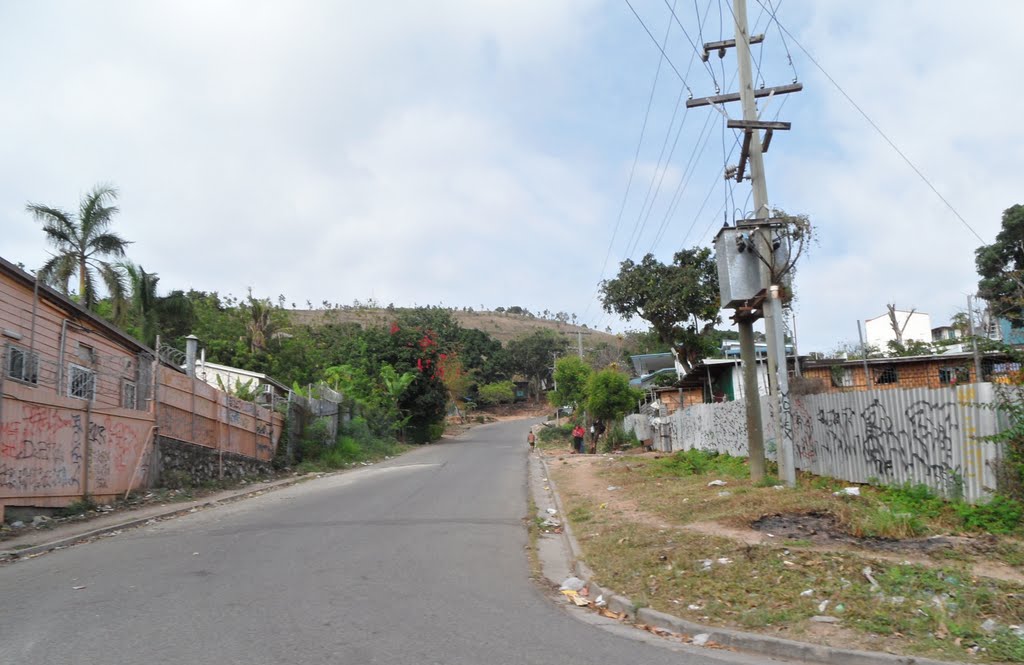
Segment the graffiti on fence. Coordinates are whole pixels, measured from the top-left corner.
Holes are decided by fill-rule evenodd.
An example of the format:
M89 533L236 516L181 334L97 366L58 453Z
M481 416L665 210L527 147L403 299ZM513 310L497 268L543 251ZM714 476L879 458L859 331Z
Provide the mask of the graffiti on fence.
M962 476L962 469L955 461L954 441L959 431L956 402L937 403L927 400L918 400L895 412L876 397L864 408L858 411L851 408L818 408L816 421L821 425L820 448L836 462L849 464L863 461L873 476L884 481L910 477L930 480L936 488L949 489Z

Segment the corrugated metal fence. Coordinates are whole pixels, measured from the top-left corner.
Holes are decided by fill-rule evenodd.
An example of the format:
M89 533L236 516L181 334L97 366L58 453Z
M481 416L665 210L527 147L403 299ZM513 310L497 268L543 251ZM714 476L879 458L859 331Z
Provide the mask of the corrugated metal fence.
M992 384L982 383L942 389L897 389L881 391L808 395L791 398L797 467L816 474L858 483L879 482L885 484L921 483L946 496L960 496L972 502L986 496L996 483L996 465L1001 455L1001 447L985 438L999 431L999 413L992 407L995 395ZM637 415L626 417L625 427L660 450L672 451L696 448L743 456L747 455L747 434L743 401L694 405L662 418ZM769 457L774 459L776 448L770 417L775 404L768 398L761 398L765 427L765 448Z

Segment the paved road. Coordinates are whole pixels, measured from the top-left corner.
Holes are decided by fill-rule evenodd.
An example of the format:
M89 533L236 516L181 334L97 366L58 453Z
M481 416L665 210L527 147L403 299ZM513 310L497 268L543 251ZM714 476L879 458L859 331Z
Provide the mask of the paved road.
M452 442L428 446L387 463L310 482L0 568L0 663L39 664L302 664L573 664L642 662L646 665L767 661L681 647L668 650L636 630L622 626L603 627L578 619L583 614L555 603L529 577L527 555L525 422L483 426Z

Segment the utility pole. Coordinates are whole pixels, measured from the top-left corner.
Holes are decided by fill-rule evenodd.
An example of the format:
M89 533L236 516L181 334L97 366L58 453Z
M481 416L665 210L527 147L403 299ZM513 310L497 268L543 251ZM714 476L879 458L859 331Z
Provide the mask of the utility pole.
M793 487L796 483L796 474L788 380L781 287L775 282L783 276L772 274L775 256L773 228L783 225L771 218L763 160L774 131L790 129L790 122L761 121L758 117L756 98L797 92L803 89L800 83L754 89L751 67L750 44L763 40L763 36L752 37L748 34L746 0L734 0L735 39L704 44L704 60L714 50L723 58L727 48L736 47L740 92L687 100L687 108L708 105L717 106L729 102L741 101L743 120L727 119L727 127L743 130L744 134L738 168L726 170L726 176L742 182L746 165L750 164L750 177L755 210L753 219L738 221L736 226L749 229L754 253L758 256L761 288L758 295L737 308L734 318L740 327L745 392L753 397L747 387L755 383L756 359L752 342L752 321L764 316L768 350L767 358L770 392L776 404L773 428L777 445L780 476L787 486ZM747 398L748 441L752 464L762 442L754 442L756 425L760 421L760 413ZM763 144L760 131L765 131Z
M779 286L774 283L771 267L773 252L773 243L768 231L762 229L759 235L762 282L766 291L764 310L765 327L768 346L769 376L776 376L774 396L777 400L775 427L780 477L791 488L796 484L795 460L788 386L788 366L786 360L782 302ZM754 93L746 9L746 0L734 0L735 30L740 96L744 122L759 122ZM755 210L755 218L767 220L771 215L768 199L760 131L750 130L745 133L744 144L749 143L749 160Z
M972 296L967 295L967 310L969 326L969 333L971 337L972 350L975 369L975 382L980 384L983 380L981 357L979 351L977 343L977 339L974 321L974 311L973 307Z
M582 336L593 334L590 332L584 332L578 329L577 328L576 335L577 333L578 349L578 356L582 359L584 355L583 349Z

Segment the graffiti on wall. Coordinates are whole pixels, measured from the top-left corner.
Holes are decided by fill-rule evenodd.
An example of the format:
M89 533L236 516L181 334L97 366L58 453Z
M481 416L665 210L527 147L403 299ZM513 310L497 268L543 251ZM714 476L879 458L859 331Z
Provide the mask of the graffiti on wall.
M80 415L70 415L53 408L28 404L20 404L13 409L14 415L4 423L0 437L0 489L6 494L45 490L61 490L76 489L80 486L81 476L83 429Z

